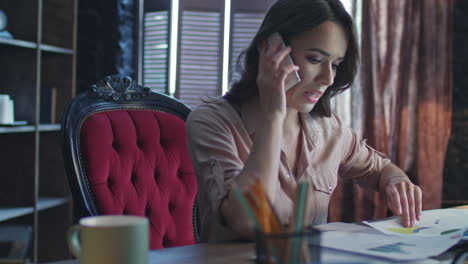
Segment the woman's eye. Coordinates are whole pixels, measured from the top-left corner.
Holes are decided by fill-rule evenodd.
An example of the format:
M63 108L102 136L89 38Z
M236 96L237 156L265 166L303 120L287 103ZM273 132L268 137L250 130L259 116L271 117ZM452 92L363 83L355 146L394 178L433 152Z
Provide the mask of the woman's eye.
M321 60L315 57L310 57L306 58L309 59L307 60L313 64L317 64L321 62Z

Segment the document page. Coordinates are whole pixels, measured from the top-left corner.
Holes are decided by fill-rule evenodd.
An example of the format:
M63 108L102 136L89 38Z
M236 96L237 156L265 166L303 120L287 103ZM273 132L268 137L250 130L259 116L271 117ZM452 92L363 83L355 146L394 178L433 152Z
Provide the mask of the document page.
M325 247L372 256L381 257L396 260L417 260L439 255L457 243L463 235L463 231L454 232L451 235L434 237L430 239L426 237L407 237L379 234L370 234L359 232L350 232L330 231L321 233L320 246Z
M362 221L366 224L385 234L416 237L414 236L422 237L445 236L468 228L468 209L438 209L436 210L422 211L421 221L416 221L415 226L408 228L403 227L401 223L401 217L397 217L383 220L373 221Z

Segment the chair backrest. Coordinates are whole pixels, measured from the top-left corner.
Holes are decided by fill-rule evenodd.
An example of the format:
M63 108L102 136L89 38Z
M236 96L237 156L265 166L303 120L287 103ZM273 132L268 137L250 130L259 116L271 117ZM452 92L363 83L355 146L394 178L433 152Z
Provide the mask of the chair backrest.
M128 77L122 78L113 76L106 78L74 98L69 104L62 121L63 153L74 204L75 219L85 216L107 214L125 214L146 216L150 223L150 245L152 249L193 244L198 240L197 222L195 202L197 190L197 183L192 163L187 150L185 130L185 120L191 110L180 101L162 94L152 92L149 88L142 87Z

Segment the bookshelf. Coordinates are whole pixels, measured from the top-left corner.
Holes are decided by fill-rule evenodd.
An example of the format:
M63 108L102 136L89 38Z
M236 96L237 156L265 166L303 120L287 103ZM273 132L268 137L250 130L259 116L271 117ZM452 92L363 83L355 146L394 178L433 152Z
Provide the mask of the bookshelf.
M60 124L61 116L67 104L75 94L77 20L78 0L0 0L0 9L8 16L6 29L13 37L0 37L0 94L8 94L14 101L15 121L25 121L26 125L0 125L0 218L0 225L26 225L32 227L32 243L31 252L28 258L34 263L63 259L69 257L66 242L66 231L72 223L72 214L70 194L63 164L60 140Z
M5 45L9 45L13 47L20 47L33 49L37 49L39 47L36 43L28 41L12 39L1 37L0 38L0 44ZM43 51L55 53L73 55L73 51L74 50L56 46L51 45L44 44L40 45L40 50Z
M15 207L7 208L9 207L0 208L0 221L4 221L12 219L30 214L34 212L34 207L30 206L31 207ZM44 210L62 205L68 203L68 199L64 198L40 198L37 203L37 210Z

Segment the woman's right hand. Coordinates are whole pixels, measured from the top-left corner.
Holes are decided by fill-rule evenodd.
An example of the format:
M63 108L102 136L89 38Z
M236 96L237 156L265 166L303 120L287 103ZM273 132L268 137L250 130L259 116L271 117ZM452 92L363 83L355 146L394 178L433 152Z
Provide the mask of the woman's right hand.
M282 39L278 37L270 46L265 40L261 45L259 49L259 59L257 80L256 81L259 93L261 107L266 115L273 114L280 114L283 118L286 113L286 99L285 82L286 78L290 73L299 69L298 65L293 65L281 66L281 63L291 51L291 47L281 48Z

